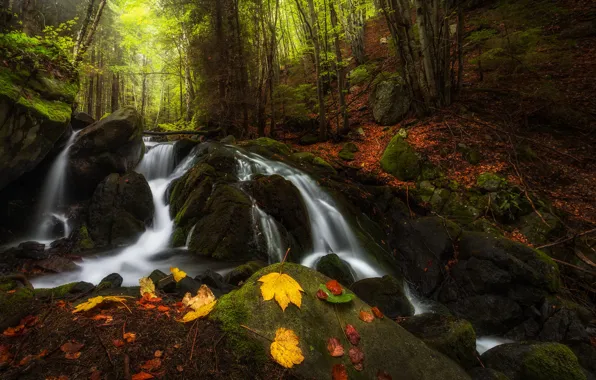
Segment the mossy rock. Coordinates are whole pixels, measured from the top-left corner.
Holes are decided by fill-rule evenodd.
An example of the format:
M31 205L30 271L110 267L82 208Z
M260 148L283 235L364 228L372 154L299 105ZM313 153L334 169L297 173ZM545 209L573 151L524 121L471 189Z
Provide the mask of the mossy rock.
M406 319L400 323L401 326L433 348L451 358L465 368L471 368L478 365L476 354L476 334L470 322L450 316L429 313L414 316Z
M306 168L307 171L313 171L320 174L334 175L338 173L337 172L332 165L320 157L313 154L309 152L301 152L292 154L291 158L296 162L303 168Z
M486 367L494 369L503 373L511 379L536 380L586 380L586 376L583 372L577 358L574 354L567 346L557 343L513 343L498 346L488 351L481 356L482 361Z
M7 293L0 290L0 330L4 331L6 328L17 325L21 318L25 317L28 313L30 304L34 297L34 293L32 289L26 288L17 288L14 293Z
M249 150L267 157L271 157L276 154L284 156L287 156L291 154L291 149L287 145L275 140L270 138L263 137L255 140L250 140L243 143L243 146Z
M468 225L480 217L481 213L470 201L464 194L456 192L452 192L449 198L441 209L441 214L446 217L462 225Z
M303 136L302 136L299 141L300 145L302 145L306 146L316 144L319 140L318 136L313 134L307 134Z
M266 266L265 262L257 261L251 261L246 263L235 268L225 276L225 281L232 285L237 286L244 282L248 279L256 272Z
M499 190L503 188L507 185L507 180L494 173L487 172L479 175L477 179L477 186L481 189L490 192L494 192Z
M58 299L66 297L73 289L78 282L72 282L74 283L69 283L59 286L55 288L41 288L33 290L37 298L54 298Z
M96 246L88 231L87 225L83 224L79 229L78 233L76 246L75 250L79 251L92 249Z
M350 379L373 379L380 370L388 372L394 379L469 379L465 371L443 355L433 350L388 318L374 320L373 323L366 323L359 319L359 312L370 308L357 297L349 304L333 305L318 299L315 295L320 285L330 279L315 271L296 264L287 263L282 266L278 264L267 267L254 274L241 289L232 292L220 299L210 318L221 323L221 327L226 333L227 347L244 360L257 361L268 361L269 347L277 329L282 327L293 330L299 338L299 346L306 360L291 370L297 377L324 379L329 378L334 364L344 363L347 368ZM281 271L295 279L304 290L300 309L291 303L284 312L274 300L264 301L261 295L258 279L266 274ZM360 372L354 370L346 354L341 358L332 358L327 351L327 340L332 337L338 338L346 351L351 347L342 330L344 324L352 324L362 336L358 347L365 353L364 370ZM258 332L258 336L241 325Z
M341 151L340 151L338 155L342 160L347 161L353 161L355 158L355 153L359 151L359 149L357 145L351 142L345 144L344 145Z
M403 137L398 134L391 139L381 159L380 163L383 170L401 180L406 181L415 179L421 174L421 162L416 152Z
M541 245L545 244L553 238L562 228L562 224L558 217L550 213L542 211L540 216L538 213L534 212L519 219L520 232L528 238L529 242L536 245Z

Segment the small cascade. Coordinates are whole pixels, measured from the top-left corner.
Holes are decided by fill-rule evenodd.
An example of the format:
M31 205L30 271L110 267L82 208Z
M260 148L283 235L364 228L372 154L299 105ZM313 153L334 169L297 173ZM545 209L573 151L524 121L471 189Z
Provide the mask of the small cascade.
M188 249L189 246L195 229L196 228L196 224L192 226L187 237L185 244L185 249Z
M174 168L174 150L173 143L161 143L155 145L146 153L137 170L137 171L145 176L148 181L160 178L167 178Z
M383 273L369 264L366 259L367 255L360 245L353 231L343 216L334 200L308 175L300 170L283 163L267 159L254 153L245 153L237 151L237 174L240 181L249 181L253 175L260 174L270 175L277 174L294 184L299 191L308 210L313 240L314 252L303 259L302 265L314 267L320 258L331 252L335 253L343 260L351 265L358 279L372 277L380 277ZM260 223L267 223L268 216L265 214ZM276 246L276 241L269 241L268 246ZM279 257L277 253L270 259L278 261ZM283 253L283 249L278 251Z
M67 167L70 150L80 130L72 133L63 151L56 157L49 171L42 189L41 196L42 196L38 210L38 221L36 224L36 229L33 234L35 240L44 241L53 239L51 231L56 219L64 223L64 237L68 237L69 232L67 216L61 213L61 208L65 206L66 194Z
M483 337L478 337L476 341L476 348L479 354L481 355L485 352L495 347L500 345L509 343L513 343L514 341L507 339L499 337L489 336Z
M416 315L432 312L432 308L418 297L411 289L409 284L405 280L403 288L405 295L414 308L415 312L415 316Z
M150 148L151 148L159 144L159 142L152 140L154 139L150 136L143 136L143 141L146 147L147 152Z
M277 223L274 218L265 212L255 204L253 206L253 217L258 224L260 232L263 236L267 246L267 250L270 263L282 261L286 249L282 245L282 240Z

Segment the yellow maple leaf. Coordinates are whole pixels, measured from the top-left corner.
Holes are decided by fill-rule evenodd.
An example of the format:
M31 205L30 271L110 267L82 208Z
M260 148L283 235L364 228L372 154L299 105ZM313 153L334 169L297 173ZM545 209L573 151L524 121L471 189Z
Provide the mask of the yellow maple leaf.
M122 297L112 296L108 296L104 297L102 296L99 296L88 299L87 301L76 306L72 313L91 310L92 309L103 302L108 301L115 302L119 302L123 303L126 299Z
M275 300L284 311L290 302L301 308L301 301L302 297L301 292L304 292L298 282L288 275L276 272L273 272L261 277L258 281L263 283L260 290L265 301L272 300L275 296Z
M170 270L173 275L175 281L178 282L180 281L187 276L186 272L183 271L178 268L174 267L171 267Z
M276 332L275 340L270 344L270 351L274 360L285 368L291 368L296 364L300 364L305 359L299 346L299 340L295 333L291 330L283 328L279 328Z
M152 298L156 297L155 290L155 286L154 281L147 277L144 277L139 280L140 286L140 290L141 296L145 296L143 295L148 294L151 296L148 298Z
M192 297L190 293L186 293L182 300L182 304L187 307L189 307L196 311L203 306L207 304L212 303L216 299L212 291L207 285L203 284L197 292L196 296Z
M213 309L217 302L216 300L213 301L207 304L205 304L190 312L186 313L182 319L179 321L185 322L189 322L208 315Z

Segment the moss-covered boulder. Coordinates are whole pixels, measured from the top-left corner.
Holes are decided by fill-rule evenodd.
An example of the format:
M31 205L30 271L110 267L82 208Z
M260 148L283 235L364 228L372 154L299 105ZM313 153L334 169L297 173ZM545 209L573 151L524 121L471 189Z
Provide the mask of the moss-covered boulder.
M191 139L186 138L181 140L176 141L173 146L174 151L173 156L174 154L174 164L177 165L191 152L193 148L199 144L199 141Z
M554 379L561 380L585 380L586 376L583 372L577 358L569 348L561 344L555 343L512 343L498 346L488 351L481 356L482 361L486 367L494 369L501 372L511 379L518 380L550 380Z
M417 154L402 135L398 133L391 140L383 154L380 163L383 170L401 180L406 181L415 179L420 175L421 169L421 163Z
M135 242L144 231L146 226L150 225L154 214L154 205L151 190L144 176L134 171L124 175L114 173L107 176L99 185L94 193L89 207L88 218L89 233L94 243L98 246L106 246L126 244Z
M76 195L81 198L87 198L91 196L99 183L107 176L112 173L124 174L134 169L140 161L143 156L145 148L142 138L143 128L141 116L133 107L125 107L113 113L109 116L82 130L77 137L70 151L69 172L69 179L73 181L73 188L76 188Z
M231 271L225 276L225 281L229 284L236 286L238 286L242 284L251 277L254 273L268 265L261 261L251 261L246 263L235 268Z
M291 150L289 146L273 139L264 137L262 137L257 139L244 142L242 146L249 150L253 152L270 158L276 156L287 156L291 154Z
M316 144L318 141L319 143L319 138L317 135L310 133L301 137L299 141L300 145L306 146Z
M383 80L376 83L369 98L369 103L372 109L374 120L379 124L385 126L393 125L402 120L410 110L411 100L407 89L400 77L395 77Z
M400 317L406 317L414 315L415 311L414 307L407 298L404 288L404 279L398 278L388 275L381 278L369 278L357 281L349 288L364 301L370 305L378 307L386 316L392 319Z
M356 281L352 272L353 272L349 264L341 259L337 254L329 254L322 257L316 264L316 270L330 278L334 279L344 286L349 287Z
M313 154L309 152L299 152L291 155L291 159L297 163L299 167L308 171L313 171L320 174L325 175L332 175L337 174L336 170L326 161L320 157Z
M507 185L507 181L503 178L494 173L486 172L479 175L477 179L477 186L484 191L493 192L497 191L501 189Z
M299 346L305 358L303 362L292 369L297 377L324 379L329 378L334 364L345 363L350 379L374 379L379 371L386 371L395 379L469 379L465 371L443 355L433 350L388 318L377 319L370 323L363 322L358 316L360 311L370 308L358 298L347 304L333 305L318 299L315 295L320 284L330 280L316 271L294 264L286 263L282 271L295 279L304 290L300 309L291 303L284 312L275 301L264 301L261 295L259 277L282 269L279 264L267 267L254 274L242 288L219 299L211 318L219 322L226 333L226 345L244 360L264 361L269 360L269 347L277 329L282 327L293 330L299 338ZM340 358L332 358L327 351L327 340L332 337L338 338L347 352L351 346L342 331L346 324L352 324L362 337L358 346L365 355L363 371L359 372L353 369L347 354ZM255 334L240 325L246 326L260 335Z
M476 354L476 335L472 326L468 321L450 316L428 313L410 317L399 323L401 326L433 348L451 358L465 368L471 368L478 365Z
M355 158L355 153L359 151L359 149L356 144L352 143L346 143L338 154L339 158L340 158L345 161L353 161Z
M68 131L74 99L79 89L78 77L73 67L56 46L18 33L0 34L0 54L4 63L0 69L0 189L36 167L48 154L63 135Z

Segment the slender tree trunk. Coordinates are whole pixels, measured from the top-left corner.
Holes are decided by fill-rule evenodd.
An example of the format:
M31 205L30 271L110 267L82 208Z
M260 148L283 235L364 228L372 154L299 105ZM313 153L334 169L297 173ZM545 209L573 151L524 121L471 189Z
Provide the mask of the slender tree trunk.
M81 25L81 28L78 33L74 49L73 56L77 57L80 48L83 40L87 33L88 28L90 23L93 16L93 12L95 0L88 0L88 4L86 16Z
M330 6L330 11L332 27L334 31L334 37L336 58L336 62L338 82L338 88L340 112L342 116L343 125L342 126L342 132L345 133L349 130L349 118L345 98L345 84L346 80L345 65L342 59L342 55L339 37L338 21L336 11L333 3L331 1Z
M94 76L92 73L88 78L89 84L88 82L87 101L87 107L86 112L91 116L95 113L93 113L94 84ZM95 52L93 48L91 51L90 64L92 68L95 63Z
M463 0L458 0L457 9L458 13L457 18L457 51L458 61L457 84L457 92L459 93L461 90L463 79L464 62L463 53L463 39L465 30L464 29L464 19L463 4Z
M96 77L96 89L95 87L96 92L95 99L96 97L95 110L95 119L100 120L103 115L102 111L103 93L103 73L102 75L103 67L103 58L101 48L98 47L97 51L98 71Z
M317 90L319 109L319 136L322 141L327 141L327 127L325 103L323 87L323 81L321 75L320 50L319 31L318 22L313 0L308 0L308 5L310 13L310 28L312 35L312 40L314 49L315 73L317 80Z
M81 62L84 55L92 43L100 21L104 9L107 2L107 0L101 0L93 24L90 29L88 34L80 48L77 55L74 57L74 61L77 65Z
M34 6L34 0L23 0L22 3L21 12L22 28L23 32L29 36L35 35L36 28L34 15L35 11Z

